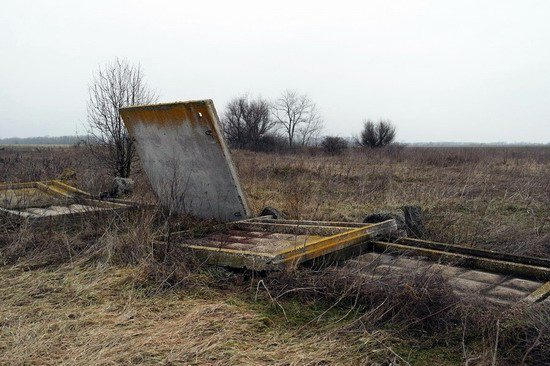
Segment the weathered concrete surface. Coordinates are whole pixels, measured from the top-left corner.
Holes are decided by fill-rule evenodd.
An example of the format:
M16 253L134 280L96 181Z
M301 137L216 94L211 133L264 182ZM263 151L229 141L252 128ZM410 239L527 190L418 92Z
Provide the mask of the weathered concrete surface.
M199 217L224 221L235 221L248 218L250 213L228 150L223 138L217 115L212 100L205 100L124 108L119 111L130 133L137 140L137 150L148 178L162 205L180 213L189 213Z
M23 188L5 189L0 189L0 207L5 209L14 210L23 209L29 207L36 207L47 206L62 202L65 198L61 196L57 196L50 194L46 191L41 190L35 187L21 187Z
M0 184L0 221L6 219L14 223L19 220L28 220L35 225L53 218L60 218L75 219L89 213L113 212L130 208L130 204L117 202L109 202L92 199L88 193L79 190L60 181L55 180L50 181L4 184Z
M269 253L274 255L278 252L288 248L299 247L323 238L322 236L314 235L302 235L260 231L234 230L229 230L228 232L211 234L204 237L185 240L187 245L200 246L214 248L220 248L244 251L255 253Z
M447 280L452 289L457 295L465 297L474 296L482 297L491 302L506 305L511 305L528 297L544 283L538 281L534 281L477 270L456 266L440 264L418 258L398 256L378 253L368 253L348 262L345 266L359 266L364 274L372 278L409 277L414 273L432 273L440 275Z
M267 270L281 270L285 268L292 268L301 263L320 264L325 265L343 257L350 257L348 251L358 252L369 246L369 242L378 238L386 237L396 230L396 224L394 220L373 224L305 221L304 225L300 226L300 222L293 220L275 220L263 217L223 225L226 229L203 235L195 236L190 232L180 232L181 240L172 235L173 240L194 251L206 263L237 268L246 268L260 271Z

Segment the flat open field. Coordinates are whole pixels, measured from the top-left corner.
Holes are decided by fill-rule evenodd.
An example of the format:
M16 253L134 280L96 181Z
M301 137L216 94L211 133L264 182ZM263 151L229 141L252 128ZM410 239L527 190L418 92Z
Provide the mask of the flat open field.
M275 275L239 273L205 267L184 256L176 247L156 248L152 243L153 234L161 232L166 219L156 210L145 210L129 217L121 217L108 222L88 222L72 229L12 227L3 222L0 239L0 364L167 364L251 364L400 364L480 364L543 364L550 361L549 307L498 309L477 299L459 300L451 294L443 280L418 274L384 283L360 281L354 272L303 270ZM360 221L370 212L406 205L422 206L425 222L424 238L524 255L550 258L550 147L410 148L375 151L351 150L341 156L328 156L314 150L297 154L270 154L236 151L232 154L252 210L257 214L266 206L274 206L292 218L319 220ZM34 148L6 148L0 152L0 182L41 180L61 177L70 178L79 188L96 194L109 188L109 171L92 160L85 147ZM154 204L155 198L138 162L134 165L135 200ZM189 218L170 218L170 223L184 228L202 224Z

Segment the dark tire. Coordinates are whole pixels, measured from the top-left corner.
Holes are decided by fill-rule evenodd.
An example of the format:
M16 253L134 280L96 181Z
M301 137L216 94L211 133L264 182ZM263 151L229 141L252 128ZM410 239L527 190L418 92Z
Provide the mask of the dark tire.
M378 212L367 215L363 221L365 223L376 223L392 219L396 220L398 230L406 234L411 237L418 238L422 238L424 233L423 217L421 208L417 206L404 206L396 209Z

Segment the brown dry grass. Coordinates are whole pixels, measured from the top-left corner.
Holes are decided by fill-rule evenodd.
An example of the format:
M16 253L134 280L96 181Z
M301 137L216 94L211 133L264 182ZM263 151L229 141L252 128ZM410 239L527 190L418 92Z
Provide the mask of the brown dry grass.
M252 207L257 213L265 206L278 207L293 217L313 219L359 221L369 212L404 205L417 205L423 207L426 223L426 237L433 240L472 245L526 255L550 255L550 147L482 148L406 148L393 151L350 151L345 155L334 157L321 154L307 155L274 155L237 151L235 160Z
M3 281L0 291L1 309L0 365L44 365L167 364L221 365L234 364L252 365L265 364L291 365L300 364L367 364L370 352L375 356L379 347L367 348L367 352L359 352L366 344L357 336L332 331L329 327L297 333L289 332L284 325L280 326L271 318L253 309L246 303L217 293L179 292L165 292L153 296L149 295L140 278L139 268L97 269L77 267L63 267L53 270L23 271L19 268L5 268L0 271Z
M232 153L252 209L257 214L266 206L277 207L295 218L356 221L361 220L367 213L384 208L406 205L419 205L424 209L427 231L426 236L433 240L481 246L520 254L545 255L550 252L550 147L482 147L478 148L400 148L392 150L366 151L351 149L344 155L328 156L316 150L294 154L267 154L236 150ZM76 171L76 184L81 188L95 194L109 189L109 172L98 168L85 148L81 147L40 149L6 149L0 153L0 182L41 180L57 178L67 168ZM133 171L137 186L134 197L140 201L154 202L154 197L138 161Z
M309 271L266 277L258 277L206 268L194 262L173 246L157 247L152 244L152 236L163 232L167 226L162 213L146 210L109 221L90 221L70 230L0 227L0 364L14 365L71 364L389 364L458 364L469 360L470 364L491 364L495 358L501 364L538 364L549 362L548 307L527 310L522 307L504 312L478 302L458 302L441 279L421 273L399 281L369 282L353 271ZM315 151L299 154L280 155L234 151L234 158L253 211L258 212L265 206L278 207L294 218L360 221L368 212L392 206L421 205L425 213L428 239L475 245L522 254L548 256L550 251L550 148L408 148L388 151L361 152L353 150L342 156L326 156ZM68 167L76 171L76 185L95 194L108 189L108 173L98 169L83 148L59 148L43 150L8 149L0 153L0 181L23 181L55 178ZM135 197L150 203L155 201L142 171L136 170L137 190ZM198 225L193 220L172 218L170 223L182 228Z

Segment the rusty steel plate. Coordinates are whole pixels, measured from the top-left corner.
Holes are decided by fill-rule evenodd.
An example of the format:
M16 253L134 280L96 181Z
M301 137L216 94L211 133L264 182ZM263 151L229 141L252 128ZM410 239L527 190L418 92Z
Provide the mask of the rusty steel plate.
M126 127L137 142L137 151L150 182L162 205L173 211L190 214L207 219L215 219L226 222L241 220L249 217L250 213L226 144L224 140L216 111L211 100L203 100L122 108L120 112Z

